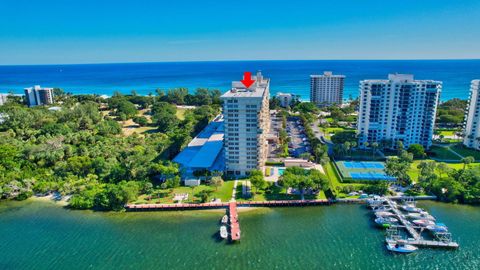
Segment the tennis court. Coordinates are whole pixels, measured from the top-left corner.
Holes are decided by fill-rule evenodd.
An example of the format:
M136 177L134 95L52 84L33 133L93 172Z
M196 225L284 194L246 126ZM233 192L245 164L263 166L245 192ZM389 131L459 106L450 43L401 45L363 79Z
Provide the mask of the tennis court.
M347 180L370 181L395 181L397 178L390 176L385 173L385 166L383 162L367 162L345 161L337 161L336 164L343 179Z

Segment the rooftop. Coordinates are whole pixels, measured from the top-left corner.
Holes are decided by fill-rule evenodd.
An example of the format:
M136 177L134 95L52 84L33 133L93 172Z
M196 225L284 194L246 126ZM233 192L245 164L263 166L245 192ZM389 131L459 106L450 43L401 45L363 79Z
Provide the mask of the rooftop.
M214 120L199 134L189 143L187 147L174 158L173 161L178 163L188 169L196 168L203 169L201 168L216 170L222 170L221 164L217 164L220 158L219 157L223 147L224 129L223 116L219 116Z
M50 90L54 89L52 88L41 87L40 85L36 85L32 87L25 88L25 90L38 90L36 91L41 90Z
M361 83L388 83L392 82L397 83L425 83L442 84L442 82L441 81L429 80L415 80L413 74L403 74L393 73L395 74L390 74L388 75L388 79L372 79L362 80Z
M324 71L324 74L322 75L310 75L311 78L324 78L328 77L339 78L345 78L345 75L332 75L334 74L330 71Z
M223 98L232 98L230 97L243 98L257 97L259 98L263 97L265 91L269 86L270 79L262 77L261 72L257 72L257 76L252 76L252 78L255 82L247 89L241 81L233 81L231 90L228 91L221 96Z

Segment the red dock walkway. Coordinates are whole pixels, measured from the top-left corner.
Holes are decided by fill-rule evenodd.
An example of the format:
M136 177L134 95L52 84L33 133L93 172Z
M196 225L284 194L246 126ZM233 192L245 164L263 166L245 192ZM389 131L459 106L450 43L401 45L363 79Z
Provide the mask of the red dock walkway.
M235 202L231 202L230 201L228 210L229 214L230 228L230 236L232 241L236 241L240 240L240 232L241 234L238 218L237 207L237 203Z
M202 203L198 204L192 203L163 204L128 204L124 207L129 211L143 211L166 210L179 210L202 209L229 208L232 203ZM333 200L318 199L316 200L287 200L265 201L249 201L235 202L236 206L241 207L273 207L300 206L329 205L337 202Z

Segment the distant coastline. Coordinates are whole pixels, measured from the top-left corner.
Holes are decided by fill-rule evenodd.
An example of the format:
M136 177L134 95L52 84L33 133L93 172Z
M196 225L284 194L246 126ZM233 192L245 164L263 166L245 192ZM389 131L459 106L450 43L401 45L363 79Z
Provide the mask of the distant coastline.
M79 64L45 65L0 65L0 92L5 93L11 91L19 95L23 92L23 88L38 84L47 87L57 87L74 94L94 94L111 96L115 91L129 93L134 90L141 95L154 94L157 88L166 90L181 87L188 88L191 93L198 88L218 89L224 91L229 89L231 81L238 79L243 72L261 70L272 79L271 94L278 92L285 92L300 95L302 100L309 100L309 75L321 73L327 69L347 76L344 95L344 99L355 98L358 94L358 84L361 79L385 79L388 73L410 73L421 79L431 79L443 81L443 88L441 99L446 100L457 97L464 98L468 97L469 85L471 80L480 78L480 60L474 59L462 59L460 60L284 60L220 61L168 62Z

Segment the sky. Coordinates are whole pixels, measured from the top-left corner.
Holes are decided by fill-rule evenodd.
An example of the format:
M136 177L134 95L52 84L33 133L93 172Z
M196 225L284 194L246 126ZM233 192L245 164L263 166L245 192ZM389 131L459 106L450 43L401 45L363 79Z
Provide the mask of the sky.
M370 59L480 59L480 0L398 0L297 0L293 1L249 0L236 1L230 0L156 0L0 0L0 65L23 64L109 63L122 62L249 60Z

